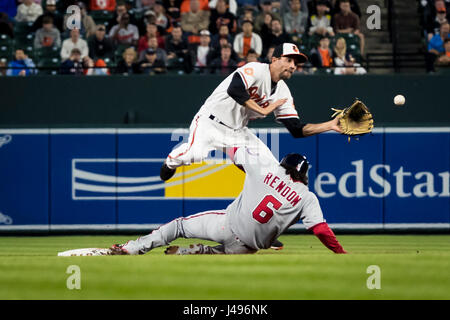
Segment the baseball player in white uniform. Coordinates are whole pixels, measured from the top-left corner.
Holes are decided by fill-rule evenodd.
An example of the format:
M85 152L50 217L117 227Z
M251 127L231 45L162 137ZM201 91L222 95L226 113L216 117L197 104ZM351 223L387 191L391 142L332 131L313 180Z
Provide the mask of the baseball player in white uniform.
M251 149L246 147L232 149L231 157L234 162L242 166L246 173L243 191L225 210L216 210L203 212L186 217L180 217L160 227L148 235L122 245L113 245L108 253L113 255L126 254L133 255L144 254L156 247L165 246L177 238L197 238L219 242L217 246L210 246L199 244L184 248L173 246L167 248L165 254L241 254L254 253L258 250L269 248L277 237L293 224L301 220L307 229L312 231L318 236L322 243L335 253L346 253L325 221L317 197L307 188L308 180L307 173L309 164L304 156L297 154L289 154L279 163L274 158L270 151Z
M226 150L232 147L247 146L258 149L267 149L266 145L255 136L247 127L248 122L254 119L263 118L273 112L277 121L283 123L292 135L299 138L316 134L330 130L341 132L338 125L338 118L319 124L308 124L300 122L290 90L284 81L290 78L296 69L296 64L307 62L307 57L299 51L296 45L291 43L285 43L276 47L270 64L255 62L249 63L239 68L222 81L206 101L195 116L191 124L188 142L174 148L161 167L160 178L165 181L171 178L175 172L177 167L201 161L207 157L209 152L213 150Z

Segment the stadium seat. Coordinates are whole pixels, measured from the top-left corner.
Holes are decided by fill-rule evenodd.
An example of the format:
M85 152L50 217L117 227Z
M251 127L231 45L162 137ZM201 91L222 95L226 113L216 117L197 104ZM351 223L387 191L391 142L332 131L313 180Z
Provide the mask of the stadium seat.
M12 44L12 40L8 35L4 34L0 34L0 46L10 46Z
M28 35L32 33L32 28L31 30L33 23L31 22L16 22L14 25L14 34L15 38L26 38L27 36Z
M60 59L56 57L52 58L42 58L38 61L37 66L39 68L51 68L53 69L48 69L38 70L39 74L48 74L53 75L58 73L58 71L60 64Z
M96 24L104 24L107 28L109 23L109 22L114 16L114 12L112 12L104 10L94 10L89 13L89 14L94 20Z
M0 59L6 59L7 61L11 61L13 57L13 48L12 46L8 46L2 45L4 46L0 46Z
M58 47L41 47L43 48L36 49L34 53L35 57L39 59L50 58L59 58L60 56L60 48Z

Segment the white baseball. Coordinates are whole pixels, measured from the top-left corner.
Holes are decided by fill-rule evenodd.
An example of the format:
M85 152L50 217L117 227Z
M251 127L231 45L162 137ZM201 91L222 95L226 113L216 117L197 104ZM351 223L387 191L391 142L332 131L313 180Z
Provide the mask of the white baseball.
M394 104L399 106L404 105L405 101L405 97L402 95L396 95L394 98Z

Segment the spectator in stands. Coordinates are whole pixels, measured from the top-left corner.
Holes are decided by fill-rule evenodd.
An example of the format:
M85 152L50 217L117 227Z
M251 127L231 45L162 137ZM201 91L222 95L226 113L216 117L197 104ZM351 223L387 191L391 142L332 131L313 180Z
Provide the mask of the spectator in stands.
M210 57L209 61L212 61L217 58L220 58L221 54L221 51L222 47L226 46L230 46L231 48L231 59L237 62L239 61L239 58L236 52L233 50L232 45L228 40L227 38L220 38L217 46L212 46L211 48Z
M281 5L281 11L282 15L290 11L290 4L291 0L282 0L280 1ZM313 2L310 0L300 0L301 6L301 11L307 14L309 18L309 9L308 7L310 2Z
M264 38L263 37L264 52L267 52L267 49L272 45L276 45L274 46L287 42L292 42L290 35L289 35L283 31L283 27L281 21L275 18L273 18L271 22L271 30L269 34Z
M15 52L15 60L10 62L8 66L10 69L7 70L7 75L10 76L27 76L35 73L35 69L34 71L35 66L34 62L26 55L23 49L17 49Z
M100 59L94 62L90 57L86 56L83 60L84 74L87 75L110 75L110 73L104 60Z
M164 73L166 72L166 67L164 61L157 59L156 51L151 48L149 48L145 50L145 56L143 60L139 62L138 66L139 70L139 73L150 75Z
M228 11L236 17L237 16L238 6L236 0L228 0ZM212 10L216 8L218 0L210 0L208 6L208 8L203 10ZM184 0L187 1L189 0Z
M12 38L14 37L13 28L13 24L9 20L8 14L4 12L0 12L0 34L4 34L10 36L8 37Z
M210 11L200 10L200 4L199 0L190 0L190 11L185 13L181 13L181 26L184 32L190 32L188 33L198 34L199 30L208 29L209 25Z
M32 0L24 0L23 3L18 6L17 10L17 14L15 18L16 22L34 22L39 16L43 14L43 10L41 6L37 4Z
M230 45L226 45L221 48L221 54L219 58L214 59L211 63L211 73L218 73L223 75L227 75L234 71L236 67L237 63L235 60L231 59L232 49Z
M101 25L97 25L96 31L94 35L88 39L89 56L95 61L99 59L111 58L114 54L114 47L112 42L106 35L106 29L104 25L100 24Z
M125 50L122 55L123 59L122 59L118 62L114 72L115 74L119 74L126 75L139 73L139 70L138 65L136 62L137 54L134 48L130 47Z
M300 0L290 0L290 7L292 9L284 14L284 20L285 30L288 34L295 35L304 33L306 29L308 21L308 14L301 11L301 4Z
M153 49L156 53L157 59L164 62L164 64L167 64L167 54L165 50L159 47L158 46L158 42L157 38L155 36L151 37L150 37L147 43L147 48L141 51L138 56L139 56L139 60L143 60L145 56L145 50L149 48Z
M324 3L328 10L326 11L331 15L333 9L331 3L327 0L309 0L307 3L308 11L310 18L312 15L316 15L318 14L317 5L319 3Z
M183 33L180 25L175 25L172 30L171 34L166 38L166 49L168 61L181 59L183 61L188 51L188 45L186 40L183 36Z
M450 64L450 38L446 38L444 41L444 46L445 52L437 58L436 64L442 66L449 66Z
M356 14L352 12L350 8L350 4L349 0L341 0L340 4L341 12L334 15L334 29L336 33L349 33L354 34L358 36L360 40L360 45L361 55L365 54L364 53L365 41L364 35L360 32L360 19Z
M261 4L261 9L262 9L260 13L255 19L254 26L255 32L260 33L262 30L263 26L266 22L264 21L268 18L266 18L266 14L270 14L272 18L277 19L281 22L282 18L279 13L274 12L273 10L272 1L270 0L263 0Z
M334 34L333 28L331 26L331 17L328 13L330 9L326 6L327 1L321 0L317 2L316 9L316 14L311 15L309 22L309 34L311 35L316 34L322 36L328 35L333 38Z
M226 24L230 32L230 33L234 34L237 29L237 24L235 16L228 10L228 0L218 0L217 3L216 8L211 10L210 19L209 29L212 34L217 34L221 25Z
M136 8L138 12L144 12L153 8L155 4L155 0L136 0L135 3L135 8Z
M17 5L15 0L3 0L1 1L0 2L0 13L6 13L8 17L15 17L17 14Z
M440 29L440 33L433 36L430 40L428 44L428 51L426 57L426 62L427 72L435 72L434 64L437 58L441 55L445 53L444 41L449 38L449 32L450 30L449 23L443 23Z
M258 57L258 55L255 50L251 49L250 48L245 59L238 62L237 67L240 67L250 62L259 62Z
M357 15L358 15L359 18L361 18L361 11L357 1L355 0L349 0L350 6L351 11ZM341 12L341 10L340 6L341 0L331 0L332 13L333 15L337 13Z
M342 37L337 39L334 49L334 55L333 62L335 67L334 72L335 75L358 74L364 74L368 72L356 62L355 64L355 60L352 55L347 52L346 47L346 40Z
M180 14L186 13L190 11L190 0L182 0L180 7ZM200 8L200 10L207 11L209 10L209 1L207 0L199 0ZM215 0L211 0L213 1Z
M327 36L323 36L320 40L319 42L319 46L315 48L312 49L310 53L310 59L313 66L317 68L327 68L332 67L333 63L332 52L329 46L330 44L330 40Z
M64 40L62 44L61 53L61 57L62 61L69 59L71 55L73 48L75 48L79 49L81 55L81 59L82 59L89 54L89 49L86 41L80 37L80 34L79 29L73 28L70 33L70 38Z
M169 23L168 19L165 14L165 10L163 4L164 3L160 0L156 0L154 5L153 10L155 13L156 21L156 25L165 30L169 27Z
M252 49L257 53L258 57L262 54L262 49L263 49L261 37L257 34L253 32L253 25L252 21L248 20L243 22L243 32L236 35L233 46L234 50L238 55L240 59L245 59L249 50Z
M135 25L130 23L130 17L128 13L125 13L121 15L120 23L112 27L109 33L110 38L114 41L116 45L128 45L137 46L139 37L138 29Z
M148 42L150 38L155 37L156 37L159 49L160 48L165 48L165 40L163 36L161 36L155 23L148 23L146 27L146 34L142 36L139 40L138 48L138 52L139 54L143 51L148 48Z
M164 0L164 6L170 23L172 24L175 22L179 22L180 20L180 14L181 0Z
M200 32L200 44L194 44L190 45L189 50L189 54L190 62L194 69L196 73L205 73L209 70L206 69L209 64L212 50L210 46L211 41L210 32L205 29Z
M246 7L243 9L243 13L239 16L238 21L238 30L242 32L242 28L244 21L252 21L250 22L254 23L254 16L253 14L254 10L250 7Z
M90 10L96 11L97 10L103 10L110 11L114 11L116 7L116 0L90 0Z
M88 38L95 34L96 30L96 24L92 17L87 14L86 5L82 2L81 1L77 3L78 7L79 5L81 18L80 29L80 35L84 38ZM69 17L73 14L71 13L67 13L64 17L64 27L63 27L67 35L71 34L70 33L71 28L67 30L67 24ZM74 24L73 27L77 27Z
M118 2L116 7L115 10L113 18L110 20L108 25L110 30L112 26L119 25L120 25L121 20L123 15L128 14L129 21L128 22L129 24L137 26L139 24L137 20L134 17L134 15L130 15L128 12L126 4L123 2ZM154 16L154 12L152 10L153 14ZM145 22L145 17L144 20Z
M426 30L428 34L428 41L436 34L438 34L440 30L440 26L444 23L448 23L448 21L446 17L447 16L447 12L445 7L441 7L436 10L436 17L433 18L435 19L430 19L427 24L426 29Z
M83 75L83 66L81 54L82 54L79 48L75 47L71 49L71 50L68 58L63 61L60 68L60 73L66 75Z
M45 16L42 21L42 28L38 29L35 35L34 42L34 48L39 49L43 47L61 47L61 42L60 33L58 29L53 25L53 18L50 16Z
M226 39L228 43L232 43L233 42L233 38L230 34L229 29L227 24L222 24L219 29L219 30L218 34L213 35L211 39L211 47L218 49L220 46L220 39Z
M276 46L275 45L271 45L268 49L264 59L261 60L261 62L270 64L271 62L272 57L274 50Z
M236 0L237 4L239 7L248 8L251 10L258 10L258 6L260 2L259 0Z
M37 31L38 29L42 27L42 22L44 17L46 16L50 16L52 17L54 26L61 32L63 31L63 19L60 14L56 11L56 0L47 0L44 13L37 18L33 24L32 29L33 31Z

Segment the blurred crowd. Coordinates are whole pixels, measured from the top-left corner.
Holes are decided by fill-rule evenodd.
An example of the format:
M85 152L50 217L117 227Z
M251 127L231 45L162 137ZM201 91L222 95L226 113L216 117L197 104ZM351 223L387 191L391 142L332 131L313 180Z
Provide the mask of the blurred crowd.
M294 42L309 58L308 63L298 67L297 73L365 74L366 70L359 65L364 56L364 36L360 29L361 12L356 0L101 0L0 0L0 75L60 74L83 75L138 74L156 75L166 73L176 73L229 74L236 68L252 61L270 62L274 47L283 42Z
M450 13L450 0L421 0L422 23L424 35L426 42L427 50L426 61L427 71L430 73L436 72L436 67L450 66L450 27L449 23Z

